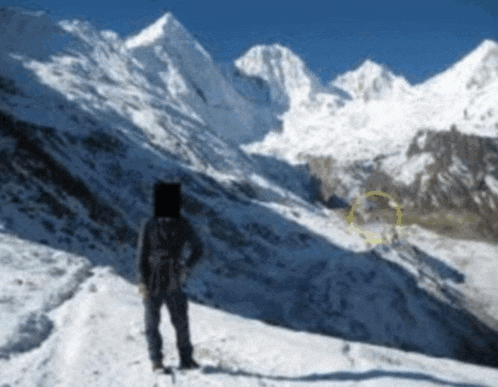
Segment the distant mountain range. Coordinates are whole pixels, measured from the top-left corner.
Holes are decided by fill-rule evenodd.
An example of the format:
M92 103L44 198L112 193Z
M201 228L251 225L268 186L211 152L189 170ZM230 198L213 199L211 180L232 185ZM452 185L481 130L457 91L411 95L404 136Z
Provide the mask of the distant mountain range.
M316 76L310 71L302 60L289 49L278 44L267 46L255 46L234 62L238 71L247 76L258 77L265 81L269 86L272 94L272 100L288 107L293 106L297 107L300 102L306 102L321 93L342 93L345 100L354 99L364 101L403 98L421 93L453 94L457 93L476 92L495 82L497 77L498 44L490 40L484 40L476 49L445 71L416 86L412 86L401 76L394 75L385 65L380 65L369 59L363 62L358 68L339 75L326 86L320 85Z
M240 72L259 77L268 83L280 100L290 100L289 107L281 117L283 131L271 133L262 141L243 146L247 152L276 155L294 164L324 165L322 160L330 159L331 169L314 168L316 177L321 181L322 198L327 202L331 196L340 196L351 204L359 194L378 189L391 193L404 207L426 212L436 210L457 208L485 217L475 227L492 239L498 238L498 219L495 214L498 195L495 182L498 177L496 166L496 138L498 131L498 43L486 39L473 51L442 73L417 86L411 86L403 77L394 75L386 66L367 60L356 69L340 75L326 87L320 87L301 61L287 49L277 45L270 47L257 46L235 62ZM422 138L430 138L425 146L417 147ZM275 74L286 82L274 82ZM299 71L290 69L298 65ZM307 85L300 88L292 85Z

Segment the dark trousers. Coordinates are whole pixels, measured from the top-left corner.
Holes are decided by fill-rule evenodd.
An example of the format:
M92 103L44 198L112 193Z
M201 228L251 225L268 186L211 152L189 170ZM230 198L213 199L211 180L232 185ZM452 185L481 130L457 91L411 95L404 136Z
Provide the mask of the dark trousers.
M186 295L180 290L169 292L164 290L155 296L149 296L145 301L145 330L148 346L149 354L152 361L162 361L162 340L159 332L160 314L160 308L165 302L169 311L171 321L176 331L176 342L182 363L191 359L193 349L190 341L187 310L188 307Z

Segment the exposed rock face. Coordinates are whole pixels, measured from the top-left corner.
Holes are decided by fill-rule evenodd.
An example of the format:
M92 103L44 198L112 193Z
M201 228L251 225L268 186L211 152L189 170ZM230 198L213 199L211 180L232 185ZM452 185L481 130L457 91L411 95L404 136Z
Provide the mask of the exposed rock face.
M364 193L377 190L392 194L401 205L425 213L442 209L450 210L455 209L468 211L481 217L478 230L483 236L497 238L498 218L496 214L498 199L498 139L461 134L454 125L450 131L439 131L428 129L421 129L410 142L403 153L389 156L380 156L369 162L356 162L345 165L335 165L332 158L311 158L311 172L321 180L322 199L326 202L332 194L352 198L354 193Z
M420 131L412 141L406 153L407 159L420 157L429 154L432 158L432 163L428 164L424 172L417 174L417 181L413 186L418 192L418 199L416 205L426 207L462 207L485 214L496 210L496 197L498 193L495 182L498 175L498 143L497 139L460 134L454 126L450 132L439 132L428 130Z
M68 147L77 142L100 153L124 152L125 145L115 138L107 137L103 134L93 137L65 137L52 128L38 126L18 121L7 115L0 113L0 140L11 145L0 150L0 161L0 197L2 201L0 216L10 224L10 229L15 230L25 228L25 236L29 239L61 248L71 248L83 255L86 249L92 249L95 257L105 256L107 251L117 251L119 244L136 240L137 236L136 231L123 216L91 189L84 180L72 174L51 152L67 155ZM89 156L81 162L90 169L95 169L95 164ZM32 222L40 222L40 228L30 227ZM129 264L123 271L132 269Z

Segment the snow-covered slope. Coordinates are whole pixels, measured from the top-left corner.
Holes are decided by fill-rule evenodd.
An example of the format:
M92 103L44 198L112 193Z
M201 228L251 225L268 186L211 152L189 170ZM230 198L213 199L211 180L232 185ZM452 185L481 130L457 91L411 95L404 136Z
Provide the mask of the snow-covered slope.
M336 336L359 344L324 339L324 348L310 351L318 358L323 351L346 352L351 365L363 358L349 349L368 343L495 366L498 343L493 316L486 317L486 311L463 308L478 299L478 295L467 296L465 276L457 264L429 257L403 241L372 251L365 247L360 236L351 233L339 216L311 203L312 185L305 175L289 173L291 166L267 157L251 157L223 138L205 119L194 97L174 97L162 83L151 82L149 71L134 50L109 31L99 32L86 23L65 21L59 26L81 45L43 60L32 59L29 52L1 55L9 66L18 66L29 78L26 82L0 69L6 87L1 88L0 163L0 221L3 238L0 309L18 317L0 337L0 375L9 370L5 383L23 385L74 385L76 380L92 385L137 385L137 375L147 367L140 302L134 293L136 235L140 220L150 214L152 185L158 180L173 179L183 182L184 215L193 222L208 252L185 286L190 298L241 317L229 316L205 307L194 308L194 319L220 325L239 320L221 346L202 324L193 329L198 360L214 365L201 381L185 382L190 385L289 383L279 373L299 377L293 366L306 357L309 349L299 349L308 338L299 333L272 331L281 340L266 341L261 321L294 329ZM453 361L429 361L435 368L396 351L394 356L401 366L393 374L367 370L383 356L384 348L373 348L362 375L349 375L353 383L376 384L379 377L402 378L431 385L447 383L486 383L496 371L471 367L462 374ZM266 347L289 340L299 342L283 352L301 351L289 365ZM302 369L305 373L324 373L336 355ZM239 370L220 381L213 374L226 372L217 365L236 364ZM259 334L249 347L248 339L235 335L244 325ZM184 43L156 44L170 57ZM39 254L31 266L21 257L24 245L28 256ZM314 385L322 380L312 375L297 382ZM157 23L161 30L173 20L167 15ZM173 363L172 341L168 341L165 348ZM195 71L183 65L177 68L182 75ZM193 59L207 58L195 47ZM244 318L260 319L258 329ZM29 15L28 22L37 23L39 15ZM94 277L85 282L91 264ZM213 98L223 97L223 92L212 91ZM156 381L168 386L170 378ZM271 372L268 383L260 379ZM152 54L141 59L156 61ZM152 41L140 40L144 48Z
M270 88L267 82L257 76L252 76L244 74L232 63L220 63L218 65L222 73L241 95L258 105L271 106L271 99Z
M421 111L425 111L425 119L422 125L438 128L449 128L453 123L462 131L468 134L475 134L483 136L496 136L498 129L498 112L496 107L498 103L498 44L490 40L484 40L481 44L455 64L442 73L415 87L418 95L413 104Z
M410 386L496 386L498 370L452 360L431 358L423 355L304 332L298 332L228 313L191 301L189 307L191 337L194 345L194 356L203 366L202 371L180 372L177 368L174 376L153 374L147 356L143 317L143 307L136 288L109 269L96 267L90 271L74 296L57 308L30 316L21 334L28 349L7 361L0 357L0 373L3 385L32 386L178 386L218 386L222 387L243 386L351 386L372 387L381 385L387 387ZM12 274L10 303L14 312L21 312L17 299L48 296L55 286L47 287L37 275L41 270L51 274L50 279L71 278L72 265L69 254L2 234L0 241L2 259L10 258L12 269L16 255L22 255L36 264L16 269ZM176 366L179 362L175 345L175 333L167 318L163 318L160 329L163 336L164 364Z

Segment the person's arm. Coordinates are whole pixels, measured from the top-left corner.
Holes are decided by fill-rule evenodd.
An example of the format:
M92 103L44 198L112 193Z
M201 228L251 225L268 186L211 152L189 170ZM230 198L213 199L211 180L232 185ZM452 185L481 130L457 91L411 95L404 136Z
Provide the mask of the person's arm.
M142 224L138 241L137 255L138 267L138 280L140 284L145 284L150 275L149 268L147 260L149 253L149 246L147 242L148 238L148 221L146 221Z
M185 220L185 226L186 238L189 243L191 248L191 252L190 256L185 263L185 267L189 270L196 265L198 261L202 256L204 251L201 239L198 236L190 224Z

